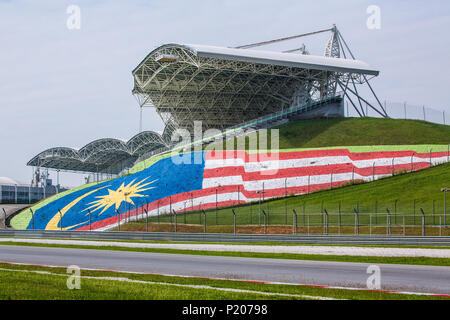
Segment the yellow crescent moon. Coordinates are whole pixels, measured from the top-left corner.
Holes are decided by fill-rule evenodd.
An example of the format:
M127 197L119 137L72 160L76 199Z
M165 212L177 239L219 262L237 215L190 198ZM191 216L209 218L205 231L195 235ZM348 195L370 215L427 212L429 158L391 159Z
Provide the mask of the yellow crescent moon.
M93 190L79 197L64 207L61 211L61 213L56 213L51 220L50 220L45 228L45 230L62 230L58 225L61 219L67 212L69 210L79 202L86 197L98 191L107 187L107 186ZM63 230L67 230L74 227L75 227L85 223L83 222L84 223L77 224L69 227L63 228L62 229Z

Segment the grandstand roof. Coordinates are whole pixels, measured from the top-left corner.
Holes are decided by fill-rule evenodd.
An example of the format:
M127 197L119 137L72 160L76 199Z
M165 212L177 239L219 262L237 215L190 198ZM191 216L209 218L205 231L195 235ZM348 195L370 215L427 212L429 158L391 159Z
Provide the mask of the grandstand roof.
M189 50L199 57L211 58L227 60L232 60L244 62L266 64L299 68L308 68L308 69L347 73L347 72L378 76L379 71L371 67L366 63L359 60L337 58L290 53L245 49L240 49L224 47L202 45L190 44L185 45L167 44L158 48L148 55L147 57L133 72L137 70L145 61L149 57L155 52L167 47L174 46L180 46Z
M324 98L330 81L330 77L337 77L344 83L350 78L359 83L364 83L363 75L377 76L379 72L362 61L289 53L195 45L166 44L155 49L133 70L134 84L133 92L137 98L141 107L148 106L154 107L167 126L181 127L191 129L194 121L202 121L204 129L212 128L222 129L294 106L299 101L304 104Z
M0 177L0 185L16 185L20 183L8 177Z
M162 136L157 133L150 131L146 131L136 135L127 142L121 140L108 138L96 140L77 150L65 147L57 147L48 149L40 153L31 159L27 164L29 166L42 167L66 171L89 172L101 172L114 174L118 174L124 168L120 164L126 161L131 162L148 153L167 146Z

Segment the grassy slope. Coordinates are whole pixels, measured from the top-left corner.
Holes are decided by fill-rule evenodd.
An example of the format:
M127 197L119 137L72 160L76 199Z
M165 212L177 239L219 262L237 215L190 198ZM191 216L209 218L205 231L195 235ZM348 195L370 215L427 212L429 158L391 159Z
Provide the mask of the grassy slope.
M372 146L396 146L394 150L410 150L418 152L429 152L431 147L435 151L447 151L447 145L450 141L450 126L431 123L418 120L385 119L373 118L343 118L341 119L324 119L295 121L276 128L280 130L279 134L280 138L279 148L285 151L292 149L339 147L349 147L350 152L364 152L375 151ZM170 152L141 162L130 169L130 173L138 172L152 165L158 160L168 157ZM248 150L248 138L245 145ZM268 137L270 147L270 131ZM210 147L217 146L217 144L211 144ZM222 147L226 146L225 140ZM235 147L237 148L236 138ZM435 147L432 145L441 145ZM404 148L398 146L406 146Z
M346 118L340 119L298 121L279 127L280 131L280 149L297 148L308 148L334 146L357 146L380 145L410 145L433 144L443 144L447 145L450 141L450 126L436 124L423 121L413 120L383 119L371 118Z

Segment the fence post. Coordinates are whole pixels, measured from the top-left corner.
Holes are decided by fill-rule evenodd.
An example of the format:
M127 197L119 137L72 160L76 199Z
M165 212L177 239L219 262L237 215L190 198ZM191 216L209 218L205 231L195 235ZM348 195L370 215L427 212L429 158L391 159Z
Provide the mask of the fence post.
M294 208L293 210L293 234L297 234L297 214Z
M308 213L307 220L307 233L309 236L310 232L310 216Z
M369 235L371 238L372 234L372 214L369 214Z
M236 236L236 214L234 209L232 209L233 217L233 221L234 233Z
M338 233L340 236L341 232L341 199L339 202L338 217Z
M426 235L425 222L425 214L422 208L420 208L422 215L422 236L425 236Z
M435 225L435 200L433 200L432 203L432 209L433 221L433 225Z
M204 218L204 233L206 233L207 222L206 221L206 214L205 210L202 210Z
M359 235L359 214L357 210L355 209L354 208L355 216L355 234L358 235Z
M405 215L403 215L403 236L406 236L406 230L405 219Z
M444 191L444 224L446 229L447 225L447 209L446 198L446 194L447 190L445 188Z
M267 231L267 216L265 210L263 210L264 220L264 232L266 235Z
M250 209L250 225L253 225L252 210L253 206L251 202L250 203L249 205Z
M287 177L285 180L285 225L287 225Z
M302 209L303 217L303 225L305 228L306 224L305 216L306 214L306 204L307 203L303 202L303 211Z
M376 200L375 203L375 209L374 207L375 211L375 214L376 224L378 224L377 221L378 207L378 200Z
M4 208L2 208L2 209L4 213L4 224L6 230L6 212Z
M92 231L91 226L91 213L90 209L88 209L89 217L89 231Z
M394 223L396 226L397 222L397 204L398 200L395 200L394 205Z
M116 211L118 215L118 231L120 231L120 214L118 210L116 210Z
M216 187L215 194L215 225L218 225L218 191Z
M173 210L174 220L174 232L177 233L177 212L176 214L175 210Z
M60 231L64 230L63 229L63 222L62 218L63 216L59 208L58 210L60 214Z
M391 215L389 210L388 208L386 209L387 213L387 235L390 236L391 236L392 233L391 228Z
M146 214L146 232L148 232L148 212L145 208L144 210Z

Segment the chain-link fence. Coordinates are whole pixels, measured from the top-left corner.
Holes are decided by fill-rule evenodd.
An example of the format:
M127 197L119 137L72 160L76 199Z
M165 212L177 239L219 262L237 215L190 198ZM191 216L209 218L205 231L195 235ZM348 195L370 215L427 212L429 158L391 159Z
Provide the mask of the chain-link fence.
M450 236L450 218L442 200L424 201L420 200L406 201L401 199L389 202L377 201L372 202L366 201L335 201L316 203L290 203L291 197L270 202L255 202L223 208L204 210L197 208L186 206L184 211L175 213L159 212L151 216L147 215L148 209L144 206L139 206L122 214L117 218L124 223L121 230L130 231L145 231L229 233L250 233L324 235L386 235L409 236Z
M422 120L435 123L449 125L450 123L450 112L446 112L443 108L440 110L423 105L415 105L405 102L401 103L397 102L385 101L382 104L390 118L399 119L405 119ZM361 104L355 104L358 108L364 111L365 116L372 117L380 117L380 115L371 108L365 102L361 101ZM357 112L353 107L353 106L346 101L346 117L357 117L359 116ZM375 106L378 104L372 104Z

